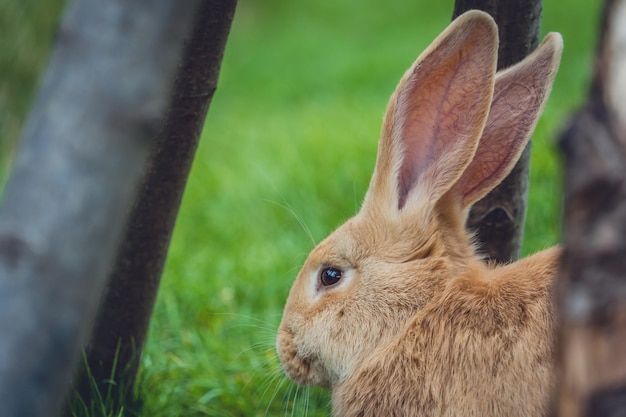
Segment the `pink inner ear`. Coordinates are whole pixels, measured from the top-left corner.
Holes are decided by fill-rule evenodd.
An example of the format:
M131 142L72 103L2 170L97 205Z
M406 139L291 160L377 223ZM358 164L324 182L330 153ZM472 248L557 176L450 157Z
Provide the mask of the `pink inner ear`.
M531 109L538 107L540 103L536 96L524 84L512 83L496 91L484 134L479 146L479 150L463 178L464 185L463 196L464 201L481 192L484 187L495 187L516 161L521 151L525 146L535 115Z
M453 192L460 195L462 207L467 207L484 196L501 182L512 169L526 145L549 93L554 76L561 49L559 38L555 35L547 37L537 50L524 60L513 67L497 75L495 85L494 95L489 114L475 157L466 170L462 177L455 186Z
M362 211L371 213L396 216L398 211L417 204L412 212L428 212L458 179L472 158L486 119L493 91L497 50L497 28L492 18L484 12L470 11L455 20L430 46L404 75L391 98L384 120L376 166L364 203Z
M446 191L461 173L473 154L477 138L481 132L491 93L492 69L482 61L484 54L469 53L461 49L456 49L451 53L441 56L432 56L426 61L416 67L399 96L396 111L396 119L401 127L397 131L399 141L404 150L401 166L398 175L398 209L403 208L412 189L419 183L430 189L428 194L435 193L432 197L436 198Z

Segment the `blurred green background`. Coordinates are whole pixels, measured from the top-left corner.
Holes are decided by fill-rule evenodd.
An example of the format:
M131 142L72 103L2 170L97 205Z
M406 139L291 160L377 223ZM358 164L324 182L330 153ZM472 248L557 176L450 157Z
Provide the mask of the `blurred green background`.
M140 372L138 392L144 399L144 416L223 416L328 415L328 394L322 390L297 388L283 377L273 349L275 331L291 282L310 248L358 209L373 168L381 119L389 96L405 69L450 21L453 1L337 0L330 2L297 2L273 0L240 0L223 62L219 87L210 109L177 224ZM524 253L532 253L559 241L561 178L553 141L570 113L584 100L590 74L600 2L589 0L544 0L542 31L561 31L565 42L563 58L550 101L537 128L533 145L531 180ZM53 39L63 0L0 0L0 172L4 175Z

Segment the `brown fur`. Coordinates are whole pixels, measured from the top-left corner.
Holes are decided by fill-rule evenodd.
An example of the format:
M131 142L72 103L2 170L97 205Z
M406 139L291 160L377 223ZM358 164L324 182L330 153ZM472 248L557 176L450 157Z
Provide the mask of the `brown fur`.
M472 11L455 20L405 74L391 100L384 121L376 169L361 211L313 249L291 289L277 337L277 351L287 374L298 383L332 388L333 412L337 417L398 416L540 416L548 414L550 394L554 384L553 369L555 312L550 297L560 249L552 248L507 266L486 265L475 252L464 224L469 206L500 182L509 172L526 143L547 98L562 49L558 35L550 35L535 54L509 71L495 76L497 32L493 21L485 13ZM324 288L319 279L320 271L331 266L344 272L338 284ZM503 129L502 118L508 120L512 133L504 151L489 137ZM492 95L494 90L511 96Z

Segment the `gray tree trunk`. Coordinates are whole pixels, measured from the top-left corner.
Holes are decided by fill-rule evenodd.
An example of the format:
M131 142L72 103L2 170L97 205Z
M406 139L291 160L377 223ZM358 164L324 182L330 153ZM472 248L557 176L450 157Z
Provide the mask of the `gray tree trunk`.
M204 0L196 12L194 27L186 45L182 62L177 71L176 81L163 127L156 138L156 147L151 158L150 167L144 178L139 192L135 199L125 231L112 268L105 298L99 312L91 338L86 350L89 370L101 393L109 392L112 398L126 401L132 393L135 377L146 335L170 241L184 190L210 102L216 89L221 61L236 6L236 0ZM82 369L77 379L77 387L81 395L88 398L93 387L89 377Z
M626 25L626 0L610 0L605 2L605 7L593 81L587 104L573 118L559 141L565 162L565 217L564 221L565 249L558 294L561 311L560 361L562 379L558 397L559 416L575 417L590 416L616 417L626 415L626 103L626 35L623 29Z
M3 417L53 416L59 408L82 344L88 335L132 203L160 126L183 47L200 1L190 0L182 7L176 0L76 0L68 9L58 35L57 42L18 149L13 170L7 183L0 208L0 382L0 407Z
M475 230L481 250L488 259L503 263L513 261L519 258L522 243L527 201L530 155L530 142L509 176L495 189L472 207L467 224L468 230ZM490 14L496 21L499 31L498 69L506 68L520 61L538 46L539 42L542 0L455 0L453 19L469 9L480 9Z

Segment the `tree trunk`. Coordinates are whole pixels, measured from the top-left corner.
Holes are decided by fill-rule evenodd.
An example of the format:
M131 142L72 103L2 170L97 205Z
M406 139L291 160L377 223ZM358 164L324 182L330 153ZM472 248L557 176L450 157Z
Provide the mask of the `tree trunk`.
M86 350L90 376L82 368L77 379L77 387L83 398L90 396L92 387L90 377L94 379L101 393L109 392L111 398L127 401L132 390L170 241L184 190L210 102L216 89L221 61L236 6L236 0L205 0L196 13L194 27L185 49L183 59L177 73L176 81L163 128L158 135L150 166L132 208L127 226L110 275L107 291Z
M467 223L468 230L475 230L482 253L490 260L505 263L516 260L520 256L527 203L530 151L530 141L513 170L501 184L472 207ZM520 61L538 46L539 39L542 4L541 0L455 0L453 19L469 9L480 9L490 14L496 21L499 31L498 69L506 68Z
M594 76L587 104L572 120L559 141L565 160L565 251L559 286L559 297L562 329L560 338L562 375L559 399L559 415L568 417L591 416L626 416L626 106L623 100L626 95L626 36L623 29L626 24L626 0L608 0L605 6Z
M13 171L6 186L0 211L0 385L0 405L3 417L54 416L60 405L83 342L88 335L128 212L141 179L172 88L176 66L199 1L188 1L185 8L173 0L77 0L68 9L58 35L57 43L18 149Z

